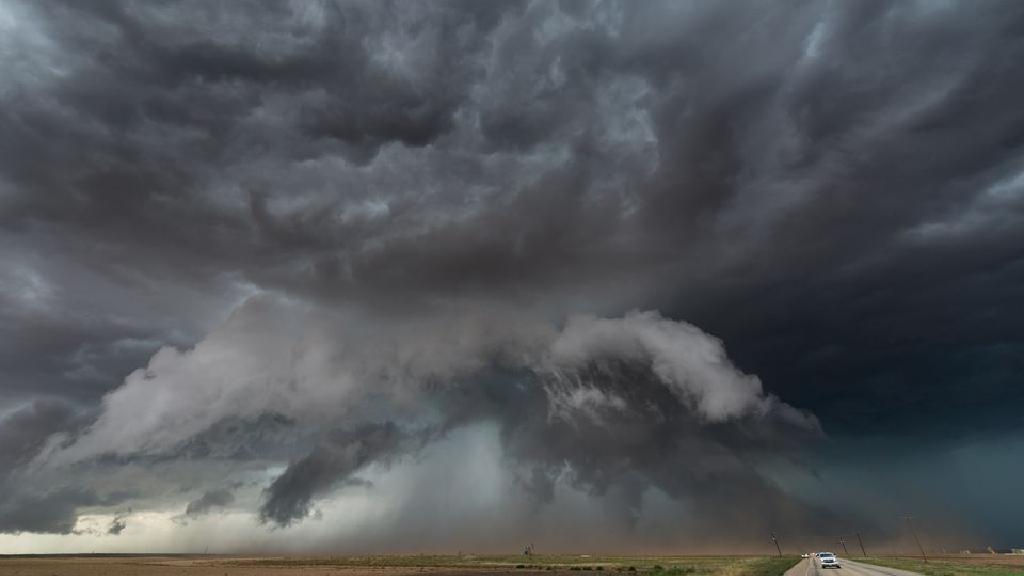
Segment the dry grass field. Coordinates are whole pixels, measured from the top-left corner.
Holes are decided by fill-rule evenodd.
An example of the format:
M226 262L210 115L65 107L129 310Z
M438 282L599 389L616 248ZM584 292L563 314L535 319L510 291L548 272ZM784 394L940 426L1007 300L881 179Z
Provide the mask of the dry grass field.
M0 576L241 576L589 576L612 572L625 576L636 574L654 576L779 576L800 559L795 557L687 556L630 557L614 556L341 556L289 557L193 556L182 555L87 556L22 556L0 557Z
M929 562L925 563L920 557L878 557L854 558L874 565L885 566L918 572L927 576L1024 576L1024 555L999 555L977 554L975 555L954 555L929 557Z

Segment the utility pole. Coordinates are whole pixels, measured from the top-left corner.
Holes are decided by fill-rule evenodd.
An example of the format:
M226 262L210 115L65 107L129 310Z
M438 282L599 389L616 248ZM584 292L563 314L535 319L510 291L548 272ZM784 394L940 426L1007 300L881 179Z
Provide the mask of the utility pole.
M782 555L780 546L776 536L773 531L770 535L771 541L776 545L778 553L778 556L781 557Z
M906 520L915 541L922 555L924 562L927 563L928 561L926 554L922 546L914 528L912 523L913 515L908 514L903 517Z
M864 548L863 542L861 537L861 533L859 531L856 533L858 540L859 544L862 551L862 555L866 557L867 556L866 552Z
M846 542L845 537L841 536L840 537L838 541L842 546L844 551L844 554L849 558L849 554L846 546Z

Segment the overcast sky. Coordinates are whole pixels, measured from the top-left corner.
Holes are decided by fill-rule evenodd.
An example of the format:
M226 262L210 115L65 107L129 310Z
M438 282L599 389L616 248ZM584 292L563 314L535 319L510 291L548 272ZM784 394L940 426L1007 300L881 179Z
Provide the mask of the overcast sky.
M905 546L899 514L914 512L928 546L1024 546L1024 503L1016 483L1024 469L1024 2L478 2L143 2L2 0L0 15L0 550L18 552L95 550L516 551L530 541L540 550L767 550L772 530L796 550L860 531L873 546Z

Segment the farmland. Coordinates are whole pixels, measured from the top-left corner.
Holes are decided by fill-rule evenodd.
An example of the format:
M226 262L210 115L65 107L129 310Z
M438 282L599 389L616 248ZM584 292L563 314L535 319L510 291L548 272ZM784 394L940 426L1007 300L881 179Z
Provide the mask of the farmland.
M147 575L170 576L233 576L238 575L279 576L589 576L611 573L627 576L642 574L649 576L779 576L799 561L797 557L721 556L623 556L557 555L507 556L446 555L298 556L118 555L21 556L0 557L0 576L138 576Z

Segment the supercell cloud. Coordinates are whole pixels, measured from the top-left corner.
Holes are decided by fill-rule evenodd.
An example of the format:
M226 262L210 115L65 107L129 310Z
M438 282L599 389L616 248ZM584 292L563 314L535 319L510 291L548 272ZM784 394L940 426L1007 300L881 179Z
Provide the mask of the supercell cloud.
M1019 451L1022 429L1024 206L1024 10L1020 3L486 2L24 2L0 1L0 460L0 542L12 549L191 549L199 540L225 550L265 544L284 550L518 549L526 541L543 548L694 549L725 543L760 550L769 532L810 543L842 527L898 543L897 515L908 506L931 523L934 542L951 535L1004 546L1023 539L1009 487L992 479L1017 472L993 455ZM970 505L944 506L955 493Z

